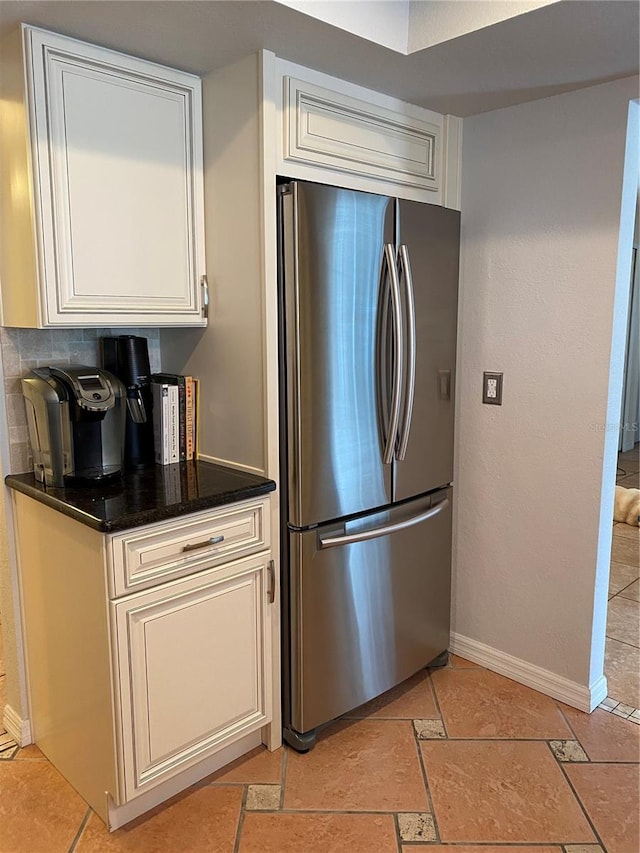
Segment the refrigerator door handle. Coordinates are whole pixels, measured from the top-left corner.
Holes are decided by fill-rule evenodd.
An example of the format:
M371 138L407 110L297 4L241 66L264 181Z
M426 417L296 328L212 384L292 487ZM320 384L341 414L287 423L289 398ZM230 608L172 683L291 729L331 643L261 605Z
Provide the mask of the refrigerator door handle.
M405 319L407 346L406 344L407 360L406 383L404 398L404 410L402 418L401 429L396 456L398 461L403 461L406 455L411 425L415 392L416 362L416 318L413 282L408 247L404 244L400 244L398 252L399 279L405 284L405 297L406 315Z
M388 535L405 529L434 517L448 507L450 501L446 498L427 510L405 520L387 525L380 526L350 534L345 534L338 536L318 536L319 548L323 549L357 543Z
M389 329L390 301L388 281L388 267L384 250L383 251L380 268L378 306L378 312L376 324L376 351L375 360L377 408L379 431L384 447L386 447L390 414L391 395L390 390L389 363Z
M391 296L394 350L392 396L388 432L383 454L383 464L391 464L395 449L400 418L402 377L403 367L404 339L402 322L400 288L397 268L395 260L395 251L392 242L384 245L384 254L383 263L386 263L389 276Z

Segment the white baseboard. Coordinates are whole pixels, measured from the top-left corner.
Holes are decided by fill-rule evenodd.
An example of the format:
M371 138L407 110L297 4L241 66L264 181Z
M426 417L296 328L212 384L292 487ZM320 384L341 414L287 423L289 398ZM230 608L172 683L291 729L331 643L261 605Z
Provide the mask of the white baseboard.
M602 676L590 687L570 680L475 640L453 632L450 638L450 651L457 655L531 688L580 710L590 712L603 701L607 694L606 678Z
M5 705L3 715L2 722L6 730L16 742L19 746L23 747L32 743L32 738L29 720L23 720L10 705Z

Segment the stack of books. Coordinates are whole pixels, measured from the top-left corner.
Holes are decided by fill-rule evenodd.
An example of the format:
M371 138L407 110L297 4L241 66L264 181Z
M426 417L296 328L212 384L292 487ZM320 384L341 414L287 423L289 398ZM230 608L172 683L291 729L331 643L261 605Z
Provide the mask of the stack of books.
M198 380L193 377L167 373L159 373L150 375L153 405L154 446L156 463L164 465L193 460L197 456Z

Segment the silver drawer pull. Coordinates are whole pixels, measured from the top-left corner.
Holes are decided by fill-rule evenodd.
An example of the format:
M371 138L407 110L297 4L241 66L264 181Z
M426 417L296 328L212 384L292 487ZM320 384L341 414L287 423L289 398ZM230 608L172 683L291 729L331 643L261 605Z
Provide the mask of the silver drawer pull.
M188 552L211 546L216 545L224 541L224 535L211 537L211 538L202 542L184 545L181 551Z
M268 574L269 580L269 587L267 591L267 599L268 603L274 603L275 599L276 584L275 571L275 565L274 560L270 560L267 567Z

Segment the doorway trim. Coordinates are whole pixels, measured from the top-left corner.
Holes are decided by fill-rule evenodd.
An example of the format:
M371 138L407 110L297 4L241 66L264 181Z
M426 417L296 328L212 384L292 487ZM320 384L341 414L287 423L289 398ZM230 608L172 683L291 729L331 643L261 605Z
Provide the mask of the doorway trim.
M598 544L592 629L589 681L591 686L603 678L608 602L608 593L613 525L613 507L619 436L624 367L629 308L629 295L636 206L640 190L640 163L638 157L640 146L640 98L629 101L626 142L622 183L620 216L609 374L608 397L606 410Z

